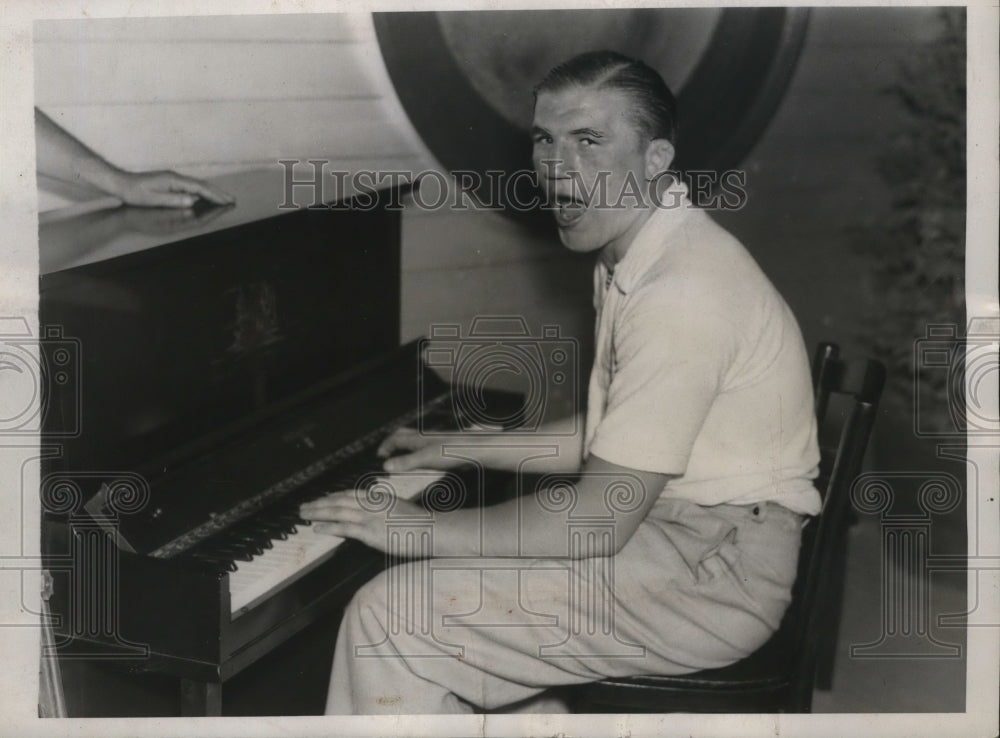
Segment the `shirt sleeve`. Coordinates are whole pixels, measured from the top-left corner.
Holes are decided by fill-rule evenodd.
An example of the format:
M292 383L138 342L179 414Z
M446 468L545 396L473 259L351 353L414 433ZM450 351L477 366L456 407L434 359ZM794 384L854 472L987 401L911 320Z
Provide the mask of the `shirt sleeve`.
M738 347L735 325L709 310L698 310L694 300L650 299L633 293L615 329L613 369L604 414L597 427L588 452L609 462L639 470L681 476L685 471L692 448L733 361Z

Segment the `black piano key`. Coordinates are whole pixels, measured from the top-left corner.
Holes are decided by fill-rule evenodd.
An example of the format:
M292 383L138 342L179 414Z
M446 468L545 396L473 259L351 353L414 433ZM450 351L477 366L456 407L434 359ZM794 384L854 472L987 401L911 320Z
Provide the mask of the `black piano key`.
M206 541L193 550L193 554L223 559L233 559L245 561L251 561L255 553L253 547L238 541L234 541L221 537Z
M274 545L270 542L276 539L286 540L288 536L288 532L285 526L278 523L266 522L255 519L252 523L248 524L248 529L261 536L266 537L269 547Z
M235 572L238 567L235 561L224 557L193 553L191 558L208 563L219 569L226 571Z
M278 536L286 538L291 535L294 535L297 531L294 521L288 520L278 520L274 521L281 527L282 534Z
M227 545L246 549L255 555L260 555L264 550L272 548L274 539L286 539L297 531L297 526L310 525L309 521L304 520L299 513L299 504L287 500L278 505L274 505L231 527L218 539L219 545Z
M376 444L356 457L284 496L280 500L236 523L195 547L191 552L195 557L218 565L231 571L236 566L235 561L249 561L273 546L272 540L283 540L297 533L300 527L310 526L313 522L302 518L298 510L303 503L321 498L332 492L354 489L364 477L383 473L382 466L383 460L376 455Z
M273 506L231 527L225 535L225 539L269 549L273 547L273 540L287 538L290 532L289 523L275 519L275 510Z
M240 561L251 561L254 555L244 547L236 546L217 546L211 550L221 556L225 556Z
M273 546L270 536L263 531L255 530L247 523L241 523L231 528L225 535L223 540L229 543L245 546L258 554Z
M258 543L250 540L234 539L229 539L226 544L242 550L253 556L261 555L264 551L264 547Z
M342 491L352 487L357 478L355 475L348 479L338 479L322 485L313 486L302 490L295 498L296 502L300 503L317 500L333 492Z
M283 512L281 513L271 512L269 516L266 524L259 523L262 533L269 536L270 540L286 540L290 535L294 535L296 531L295 525L297 516L293 516L291 512Z
M253 555L260 555L264 552L265 548L270 548L270 545L266 546L252 538L239 536L234 536L227 539L228 542L236 546L241 547Z
M305 525L310 525L311 521L306 520L302 518L298 510L298 505L296 507L290 510L281 512L278 516L277 519L288 525L294 526Z

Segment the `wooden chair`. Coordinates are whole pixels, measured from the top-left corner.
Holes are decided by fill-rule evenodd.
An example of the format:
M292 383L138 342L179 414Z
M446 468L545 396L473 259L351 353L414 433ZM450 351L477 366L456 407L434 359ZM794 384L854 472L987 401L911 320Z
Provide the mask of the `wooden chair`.
M860 471L885 379L885 366L873 360L841 361L837 345L828 343L819 345L813 363L815 406L820 429L821 464L816 486L823 495L823 510L804 528L798 575L793 591L793 599L778 631L763 647L745 659L727 667L676 676L647 676L610 679L572 688L566 699L574 712L810 712L819 648L836 640L831 611L839 610L837 588L829 586L843 566L851 484ZM843 395L848 409L839 417L827 417L832 398ZM830 424L839 427L830 444L824 443Z

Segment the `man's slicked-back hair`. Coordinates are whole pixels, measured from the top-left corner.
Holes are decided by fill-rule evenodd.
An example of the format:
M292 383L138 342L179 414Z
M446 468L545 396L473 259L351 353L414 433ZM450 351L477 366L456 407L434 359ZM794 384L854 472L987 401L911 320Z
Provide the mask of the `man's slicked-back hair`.
M560 91L574 86L621 90L629 94L634 101L634 107L630 112L642 135L650 139L665 139L676 146L677 108L675 97L660 75L643 62L613 51L594 51L578 55L554 67L533 89L536 100L540 93Z

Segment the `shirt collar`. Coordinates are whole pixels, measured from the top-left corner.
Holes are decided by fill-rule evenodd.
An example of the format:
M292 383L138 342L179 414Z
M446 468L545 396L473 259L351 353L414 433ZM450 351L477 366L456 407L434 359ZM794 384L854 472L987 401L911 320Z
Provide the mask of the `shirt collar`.
M694 208L687 197L688 189L686 183L675 181L668 186L660 200L662 205L655 207L653 212L642 226L627 250L625 256L616 264L613 274L613 283L621 293L626 294L633 288L661 254L668 238L687 217ZM601 259L598 259L599 284L603 286L609 271Z

